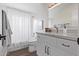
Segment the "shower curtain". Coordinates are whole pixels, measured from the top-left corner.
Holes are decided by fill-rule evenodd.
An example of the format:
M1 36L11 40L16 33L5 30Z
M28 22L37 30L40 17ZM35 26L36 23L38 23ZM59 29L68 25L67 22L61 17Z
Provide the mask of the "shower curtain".
M14 45L21 43L25 43L26 41L26 46L28 42L33 41L32 36L32 29L33 31L32 26L32 21L31 17L32 19L31 15L27 14L29 13L24 12L14 9L6 9L8 10L7 15L8 13L8 18L10 23L13 34L12 35L12 44L16 44Z

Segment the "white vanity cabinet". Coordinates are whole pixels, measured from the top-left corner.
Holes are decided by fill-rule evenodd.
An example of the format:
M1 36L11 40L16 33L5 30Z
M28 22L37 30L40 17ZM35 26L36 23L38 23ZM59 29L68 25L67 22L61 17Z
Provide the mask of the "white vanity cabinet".
M52 36L41 34L37 34L37 42L38 40L37 45L37 54L40 56L73 56L77 55L77 46L78 48L77 42L73 41L63 38Z

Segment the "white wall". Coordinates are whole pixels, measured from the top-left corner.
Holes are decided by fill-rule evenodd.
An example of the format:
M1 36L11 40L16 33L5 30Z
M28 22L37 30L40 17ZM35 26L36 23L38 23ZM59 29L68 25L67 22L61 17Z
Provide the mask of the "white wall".
M11 8L15 8L20 10L23 11L28 12L35 16L35 17L39 17L44 18L44 27L48 27L48 5L45 3L1 3L1 5L6 6Z
M1 12L2 9L0 5L0 34L2 34L2 19L1 21L2 17L2 10Z

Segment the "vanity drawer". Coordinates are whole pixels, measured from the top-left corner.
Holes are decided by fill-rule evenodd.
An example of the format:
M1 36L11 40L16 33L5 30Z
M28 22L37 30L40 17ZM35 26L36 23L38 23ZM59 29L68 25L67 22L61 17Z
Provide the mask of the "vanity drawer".
M77 43L78 42L66 40L64 39L60 39L58 38L56 43L57 45L56 44L57 49L61 49L63 51L70 53L72 55L76 55L77 53L77 46L78 48Z

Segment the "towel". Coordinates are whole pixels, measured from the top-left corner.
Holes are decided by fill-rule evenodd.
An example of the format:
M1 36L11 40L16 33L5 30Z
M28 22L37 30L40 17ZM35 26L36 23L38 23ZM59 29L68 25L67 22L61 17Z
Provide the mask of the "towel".
M6 35L6 40L4 42L4 46L8 46L7 47L11 45L11 39L12 31L8 20L6 12L3 10L2 11L3 20L2 18L3 22L3 35Z

